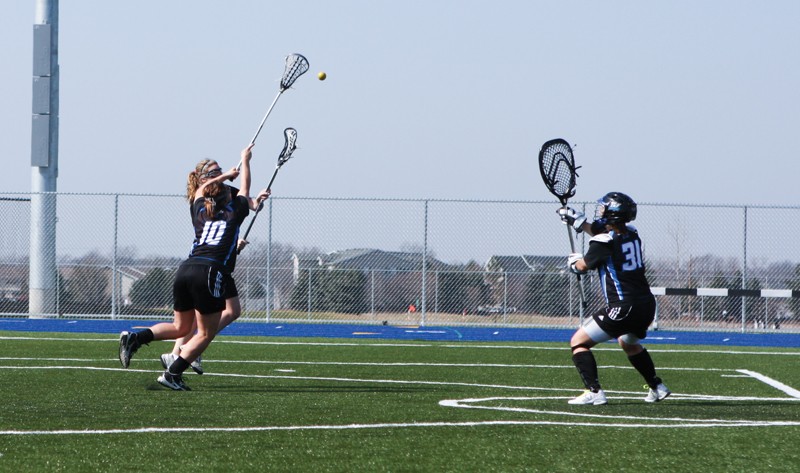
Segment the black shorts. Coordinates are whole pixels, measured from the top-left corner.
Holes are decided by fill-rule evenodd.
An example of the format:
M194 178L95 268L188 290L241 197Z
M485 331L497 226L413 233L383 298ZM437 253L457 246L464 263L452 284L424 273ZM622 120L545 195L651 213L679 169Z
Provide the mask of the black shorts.
M220 267L201 264L184 263L179 266L173 287L174 310L181 312L194 309L203 314L209 314L222 311L225 307L226 298L237 297L238 293L232 277L229 273Z
M647 335L647 329L654 320L656 311L656 302L654 297L639 299L632 303L617 305L611 307L607 306L599 310L593 314L593 318L600 328L605 332L615 338L629 333L633 334L640 339L645 339Z

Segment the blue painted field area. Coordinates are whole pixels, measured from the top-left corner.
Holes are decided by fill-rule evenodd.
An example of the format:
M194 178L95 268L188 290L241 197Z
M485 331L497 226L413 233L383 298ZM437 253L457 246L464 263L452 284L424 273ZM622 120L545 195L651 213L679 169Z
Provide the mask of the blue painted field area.
M305 337L423 341L508 342L567 342L574 330L566 329L480 327L414 326L279 323L236 322L224 330L220 336ZM651 331L646 341L648 345L665 344L784 347L800 347L800 333L779 333L698 332L690 331ZM154 321L130 320L48 319L8 319L0 319L0 330L39 332L104 333L118 333L123 330L130 330L152 325Z

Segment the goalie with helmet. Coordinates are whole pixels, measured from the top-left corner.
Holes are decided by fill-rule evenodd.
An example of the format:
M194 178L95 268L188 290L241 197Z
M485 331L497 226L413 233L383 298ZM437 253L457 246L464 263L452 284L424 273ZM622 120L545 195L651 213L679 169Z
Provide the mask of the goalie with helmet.
M583 394L569 401L570 404L587 404L600 405L608 403L599 381L597 365L591 348L598 344L615 338L633 366L644 378L649 388L645 401L658 402L670 395L670 391L656 374L654 363L648 352L640 343L647 335L647 329L654 319L656 310L656 303L645 274L645 265L642 253L642 243L636 228L628 223L636 219L637 205L628 195L618 192L610 192L597 201L594 221L589 224L584 214L567 207L559 208L558 213L564 223L572 226L577 233L584 232L591 236L586 254L574 253L568 257L568 268L575 274L584 274L591 270L597 270L606 304L592 315L573 335L570 342L572 358L586 388Z

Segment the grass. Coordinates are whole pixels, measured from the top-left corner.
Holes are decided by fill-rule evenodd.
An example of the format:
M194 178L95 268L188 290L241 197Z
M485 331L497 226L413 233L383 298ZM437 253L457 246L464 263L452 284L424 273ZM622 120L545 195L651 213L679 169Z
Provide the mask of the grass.
M128 370L121 369L116 358L117 340L115 335L0 332L0 471L302 471L325 472L380 471L643 471L797 471L797 440L800 436L800 400L790 396L800 389L799 349L732 348L687 346L649 346L661 374L675 394L663 403L644 404L642 381L616 346L604 345L595 352L609 400L608 406L569 406L565 400L580 393L580 383L565 343L473 343L219 337L205 355L206 375L186 374L192 392L172 392L154 381L161 370L157 357L172 345L159 341L140 349Z

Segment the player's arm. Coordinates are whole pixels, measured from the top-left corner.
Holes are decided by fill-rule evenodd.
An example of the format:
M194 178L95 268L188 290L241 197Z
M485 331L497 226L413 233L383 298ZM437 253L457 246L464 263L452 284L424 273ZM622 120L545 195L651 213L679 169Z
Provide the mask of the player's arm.
M589 242L589 248L585 256L580 253L573 253L568 256L568 269L575 274L583 274L600 266L612 256L611 236L604 233L592 237Z
M249 205L251 210L257 210L259 204L268 198L271 194L271 190L267 189L262 189L259 193L255 198L248 198Z
M252 155L252 149L255 145L251 143L251 144L241 151L241 178L239 195L249 198L251 185L250 162Z
M214 183L221 183L227 180L232 180L236 178L239 174L239 170L235 167L227 172L214 177L206 181L199 186L195 192L194 199L198 198L203 197L203 191L205 187Z

